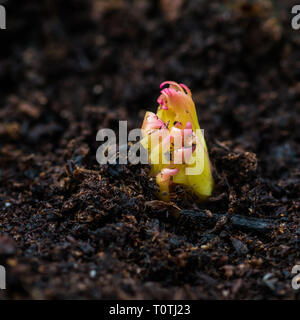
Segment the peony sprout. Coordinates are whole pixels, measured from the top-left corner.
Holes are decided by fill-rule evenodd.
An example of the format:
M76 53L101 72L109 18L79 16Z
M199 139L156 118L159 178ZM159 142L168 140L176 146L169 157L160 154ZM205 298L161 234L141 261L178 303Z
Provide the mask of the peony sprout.
M156 114L149 112L146 113L142 127L143 137L142 144L148 151L149 160L152 168L152 174L156 177L156 181L160 189L159 198L165 201L170 201L169 187L173 183L187 186L202 200L211 195L213 188L213 179L211 173L211 167L205 139L199 125L195 106L190 89L183 84L179 84L171 81L161 83L161 94L157 100L159 106Z

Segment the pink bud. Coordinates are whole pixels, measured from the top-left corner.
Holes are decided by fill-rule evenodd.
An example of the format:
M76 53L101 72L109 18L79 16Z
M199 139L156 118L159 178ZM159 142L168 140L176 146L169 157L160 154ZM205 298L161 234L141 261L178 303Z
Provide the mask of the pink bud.
M193 151L194 150L190 147L183 147L174 151L174 164L179 164L186 163L192 155Z
M166 128L166 126L164 122L157 117L157 115L151 112L147 113L149 114L146 118L143 124L142 129L143 129L148 133L156 129L161 129Z
M160 180L161 182L165 182L169 180L170 180L171 177L178 173L179 170L176 168L172 169L168 168L166 168L162 169L162 170L159 175L160 175Z
M191 122L187 122L184 130L184 136L185 138L193 134L192 126Z

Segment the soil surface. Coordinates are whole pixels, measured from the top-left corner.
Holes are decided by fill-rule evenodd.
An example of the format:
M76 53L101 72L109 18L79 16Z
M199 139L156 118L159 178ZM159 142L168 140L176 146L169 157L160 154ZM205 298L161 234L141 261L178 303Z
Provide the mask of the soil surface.
M1 299L108 299L300 299L300 290L291 289L292 267L300 262L300 199L300 128L299 111L300 41L299 32L291 28L291 1L217 1L195 0L191 1L101 0L10 1L2 2L7 8L7 30L1 30L0 73L0 263L7 269L7 291L0 291ZM96 151L100 144L96 139L97 131L102 128L118 129L118 120L128 120L128 129L139 128L146 110L156 111L160 82L172 80L184 83L191 88L197 108L200 125L204 130L214 171L215 187L213 197L201 204L185 189L178 186L173 189L171 203L167 204L157 200L157 186L149 174L149 167L140 165L99 166L96 160Z

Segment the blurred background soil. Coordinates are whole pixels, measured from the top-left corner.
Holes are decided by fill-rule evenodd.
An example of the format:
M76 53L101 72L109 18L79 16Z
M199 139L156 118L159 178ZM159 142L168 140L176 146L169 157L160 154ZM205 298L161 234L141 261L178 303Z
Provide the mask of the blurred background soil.
M0 1L7 9L7 30L1 30L0 73L0 261L7 269L7 291L0 291L1 299L108 299L208 299L299 299L299 292L291 288L291 268L300 262L299 246L300 226L299 118L300 74L300 33L291 28L291 7L296 1L244 0L231 1L179 0L66 0L14 1ZM173 191L171 205L157 201L157 188L147 166L99 166L96 160L96 132L102 128L118 129L118 120L128 120L128 129L140 127L146 110L156 111L160 82L174 79L191 87L197 107L200 125L204 129L212 162L216 187L212 199L200 204L186 189L177 186Z

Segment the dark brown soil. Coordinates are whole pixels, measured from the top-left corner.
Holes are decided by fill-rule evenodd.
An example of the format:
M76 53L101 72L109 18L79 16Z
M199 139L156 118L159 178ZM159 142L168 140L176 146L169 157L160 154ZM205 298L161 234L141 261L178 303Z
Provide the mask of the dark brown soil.
M7 30L1 30L0 73L1 90L0 101L0 263L7 267L7 291L0 291L0 297L6 299L28 298L33 299L98 298L219 299L299 299L300 291L293 290L291 284L293 266L300 263L299 245L300 227L300 173L299 86L300 34L290 27L292 1L174 1L120 0L9 1L4 2L7 9ZM140 127L145 110L156 110L160 83L165 80L183 82L191 88L198 110L200 125L204 128L213 166L216 186L213 197L205 203L199 203L182 187L175 188L170 205L157 201L155 181L150 178L148 166L99 166L96 160L96 133L101 128L118 129L118 120L129 120L129 129Z

